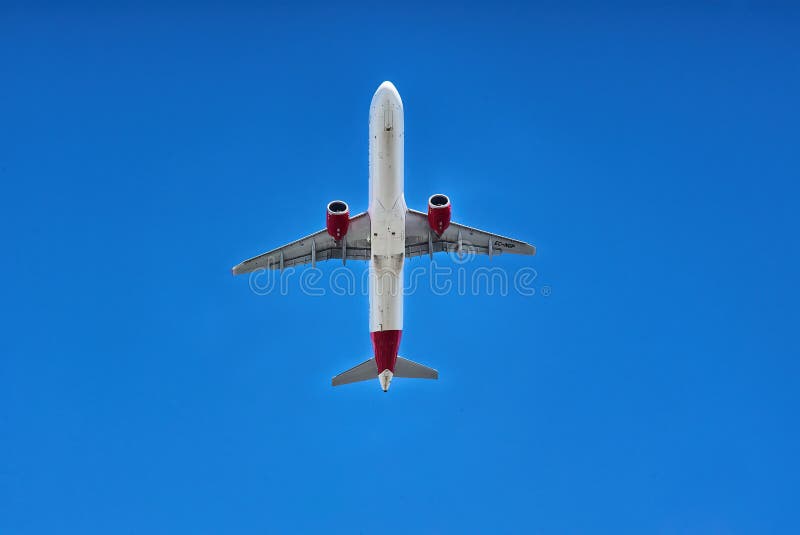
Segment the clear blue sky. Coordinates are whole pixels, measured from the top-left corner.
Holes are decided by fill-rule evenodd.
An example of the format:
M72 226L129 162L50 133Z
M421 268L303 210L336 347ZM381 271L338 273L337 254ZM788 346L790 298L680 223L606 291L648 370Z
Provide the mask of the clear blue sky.
M656 7L570 5L425 8L371 3L359 7L143 6L0 5L0 234L3 244L0 355L0 534L92 533L797 533L798 449L798 124L800 120L800 9L735 2L703 7L672 3ZM333 390L329 377L371 356L364 296L256 295L228 270L238 261L323 227L325 202L343 197L356 213L367 208L367 106L379 82L394 81L406 108L406 198L421 210L431 192L449 193L457 220L532 241L540 252L534 259L503 257L492 263L513 270L532 264L551 296L439 296L424 288L407 299L402 355L439 368L440 382L397 381L385 395L375 381Z

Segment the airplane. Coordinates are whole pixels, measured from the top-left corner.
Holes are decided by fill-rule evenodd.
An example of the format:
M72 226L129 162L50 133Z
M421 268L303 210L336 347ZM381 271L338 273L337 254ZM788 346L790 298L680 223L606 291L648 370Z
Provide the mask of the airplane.
M438 371L398 355L403 327L403 266L407 258L444 252L462 254L467 246L470 253L485 254L490 258L502 254L535 255L535 247L525 242L477 229L451 221L451 204L448 195L438 193L430 196L426 213L407 208L404 195L404 107L398 91L391 82L385 81L377 89L370 104L369 125L369 203L367 211L351 217L348 204L340 200L331 201L327 206L325 228L288 244L244 261L232 268L233 276L264 269L278 270L335 259L369 261L369 280L370 334L373 347L373 357L332 378L332 386L377 379L383 392L387 392L393 378L438 379Z

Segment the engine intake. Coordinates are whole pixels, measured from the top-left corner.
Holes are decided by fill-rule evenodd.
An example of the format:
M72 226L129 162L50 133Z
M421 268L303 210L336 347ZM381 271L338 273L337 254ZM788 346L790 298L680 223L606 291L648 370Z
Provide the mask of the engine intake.
M343 201L336 200L329 203L327 207L326 218L326 228L329 235L337 241L341 240L347 233L349 226L349 206Z
M443 194L434 194L429 198L428 207L428 222L431 229L440 237L448 227L451 219L451 206L449 198Z

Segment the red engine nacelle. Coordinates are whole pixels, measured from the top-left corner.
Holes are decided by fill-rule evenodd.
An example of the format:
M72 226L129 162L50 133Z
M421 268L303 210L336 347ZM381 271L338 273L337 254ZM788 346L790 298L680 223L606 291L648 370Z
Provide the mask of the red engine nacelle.
M326 218L326 226L328 234L337 241L341 240L347 233L349 226L349 207L345 202L336 200L329 203L327 207Z
M434 194L429 198L428 207L428 220L430 228L440 237L448 227L451 219L451 206L449 198L443 194Z

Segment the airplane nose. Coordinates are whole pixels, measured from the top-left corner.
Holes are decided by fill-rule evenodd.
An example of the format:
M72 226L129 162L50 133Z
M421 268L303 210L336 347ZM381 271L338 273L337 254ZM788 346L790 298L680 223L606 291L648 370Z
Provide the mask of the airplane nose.
M399 93L391 81L384 81L377 89L373 97L373 103L381 103L388 102L402 108L402 102Z
M377 92L380 92L385 91L390 92L397 93L397 89L391 81L385 81L378 87Z

